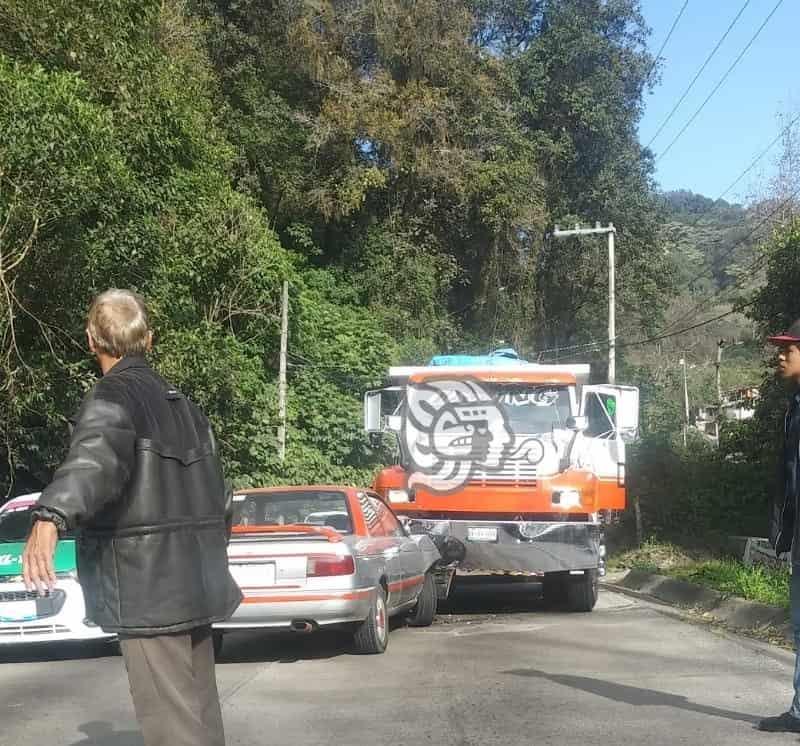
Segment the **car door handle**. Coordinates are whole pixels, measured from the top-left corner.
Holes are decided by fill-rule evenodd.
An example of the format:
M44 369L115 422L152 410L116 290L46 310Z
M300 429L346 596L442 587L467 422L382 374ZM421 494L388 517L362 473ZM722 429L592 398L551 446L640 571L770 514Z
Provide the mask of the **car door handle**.
M386 559L397 557L400 551L399 548L389 548L383 551L383 555Z

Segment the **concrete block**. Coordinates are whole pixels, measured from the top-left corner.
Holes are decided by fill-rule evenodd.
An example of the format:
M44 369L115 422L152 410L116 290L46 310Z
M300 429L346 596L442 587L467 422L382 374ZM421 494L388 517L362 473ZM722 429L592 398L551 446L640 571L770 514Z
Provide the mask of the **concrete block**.
M788 611L775 607L732 597L728 597L714 611L714 616L735 627L742 628L754 628L766 626L779 626L788 622Z

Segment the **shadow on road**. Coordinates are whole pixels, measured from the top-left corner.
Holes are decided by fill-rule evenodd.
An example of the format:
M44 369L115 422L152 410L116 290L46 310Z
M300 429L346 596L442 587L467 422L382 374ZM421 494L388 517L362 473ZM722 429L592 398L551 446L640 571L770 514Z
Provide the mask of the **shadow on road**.
M553 610L542 598L541 583L528 580L498 577L457 577L456 584L450 597L446 602L440 602L438 610L440 614L467 615L538 613L545 613Z
M533 669L516 669L503 672L505 674L524 677L543 679L618 702L635 706L663 706L718 717L755 724L760 717L691 702L685 697L593 678L563 674L553 674Z
M83 660L118 656L119 652L114 643L100 642L69 642L53 641L50 642L0 646L0 664L7 663L25 663L48 662L71 660Z
M315 660L330 659L351 653L352 649L352 635L340 630L322 631L302 635L283 632L253 630L226 632L222 651L217 660L218 664L261 662L293 663L305 660Z
M116 731L112 725L105 721L92 721L79 725L78 730L86 736L70 744L70 746L144 746L143 738L138 731Z

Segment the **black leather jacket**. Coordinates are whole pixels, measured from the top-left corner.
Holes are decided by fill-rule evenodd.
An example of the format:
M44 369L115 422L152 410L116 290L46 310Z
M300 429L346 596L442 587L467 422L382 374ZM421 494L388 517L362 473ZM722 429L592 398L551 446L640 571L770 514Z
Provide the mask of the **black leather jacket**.
M126 357L111 369L87 395L76 417L68 455L39 499L39 505L63 517L69 528L78 528L78 574L85 595L88 617L106 631L137 635L153 635L189 629L229 618L240 602L242 596L228 569L227 546L229 536L230 494L226 489L211 427L197 407L157 375L142 357Z
M800 391L793 396L785 418L782 466L782 490L776 494L771 507L770 526L770 542L778 555L792 550L792 561L796 563L800 561L800 523L797 519L798 495L800 484L798 477L798 469L800 469Z

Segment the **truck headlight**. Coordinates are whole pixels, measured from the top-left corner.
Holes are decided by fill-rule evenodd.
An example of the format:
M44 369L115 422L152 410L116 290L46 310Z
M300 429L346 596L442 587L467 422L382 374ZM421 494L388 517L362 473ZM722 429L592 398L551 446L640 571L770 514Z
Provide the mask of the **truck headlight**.
M580 507L581 503L579 490L565 489L564 490L553 491L551 501L553 506L556 506L562 509L566 509L576 507Z
M407 489L389 489L387 492L387 496L390 503L413 502L413 492Z

